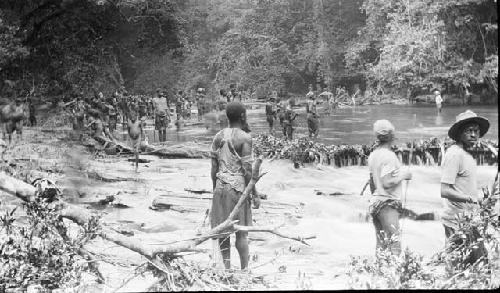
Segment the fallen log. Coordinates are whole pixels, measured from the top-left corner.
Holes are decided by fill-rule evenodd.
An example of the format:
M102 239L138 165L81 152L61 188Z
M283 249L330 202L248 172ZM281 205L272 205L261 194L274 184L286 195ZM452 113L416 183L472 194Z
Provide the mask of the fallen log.
M210 151L208 145L206 145L195 143L186 143L170 146L157 147L141 142L140 149L142 155L154 155L167 158L210 158ZM99 138L100 141L91 138L83 143L88 147L94 147L98 146L105 149L108 153L123 154L133 154L134 150L124 143L116 140L112 141L108 139Z
M211 194L214 192L208 190L202 189L196 189L184 188L184 190L192 193L198 194L202 194L206 193Z
M209 158L211 154L208 146L194 143L184 143L186 144L175 145L171 146L163 147L149 151L143 154L152 155L156 155L161 157L170 158Z

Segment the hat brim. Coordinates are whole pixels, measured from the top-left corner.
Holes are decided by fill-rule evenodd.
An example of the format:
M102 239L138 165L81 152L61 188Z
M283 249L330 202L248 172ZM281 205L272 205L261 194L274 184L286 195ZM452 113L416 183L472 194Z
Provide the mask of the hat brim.
M448 136L454 140L456 141L459 140L460 131L464 125L471 123L476 123L479 125L480 133L480 137L482 137L488 132L490 125L489 121L485 118L478 116L474 117L471 117L454 123L450 128L448 132Z

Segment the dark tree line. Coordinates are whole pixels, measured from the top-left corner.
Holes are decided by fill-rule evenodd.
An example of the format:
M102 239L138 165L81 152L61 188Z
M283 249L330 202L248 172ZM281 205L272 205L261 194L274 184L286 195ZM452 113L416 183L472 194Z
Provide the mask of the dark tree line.
M171 93L176 89L208 88L210 95L232 83L258 97L266 94L272 89L283 88L300 94L310 84L317 86L346 85L350 91L356 85L374 95L385 91L416 92L437 87L454 92L474 91L479 85L495 95L498 91L498 40L496 0L437 1L433 0L309 0L237 0L2 0L0 8L0 96L32 95L61 98L81 93L90 94L97 90L107 93L123 88L136 93L151 93L160 86Z

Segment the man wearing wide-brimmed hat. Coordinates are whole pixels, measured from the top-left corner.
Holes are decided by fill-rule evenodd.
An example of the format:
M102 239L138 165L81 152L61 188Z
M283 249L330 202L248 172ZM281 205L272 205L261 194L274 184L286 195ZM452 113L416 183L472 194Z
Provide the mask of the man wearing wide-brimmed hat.
M457 222L456 217L461 214L471 212L477 207L478 198L477 175L477 168L476 161L468 151L473 146L477 143L478 139L486 134L489 128L489 121L485 118L478 116L473 112L468 110L456 116L456 121L450 128L448 132L449 137L456 143L448 148L442 160L441 192L441 196L444 200L444 209L442 219L445 230L445 234L447 239L452 236L457 228Z
M399 225L399 220L402 209L402 182L405 180L412 180L412 175L408 170L401 170L401 164L396 155L391 149L394 139L395 128L391 122L387 120L377 120L374 124L373 129L377 138L378 144L374 151L370 153L368 160L371 182L374 187L373 194L370 200L370 212L376 233L376 245L377 249L388 249L394 254L399 255L401 251L401 247Z

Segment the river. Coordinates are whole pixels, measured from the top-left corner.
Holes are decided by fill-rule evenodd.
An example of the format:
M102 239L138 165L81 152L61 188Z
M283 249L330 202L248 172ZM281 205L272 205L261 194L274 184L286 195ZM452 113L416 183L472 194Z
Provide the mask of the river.
M318 141L328 144L371 144L374 140L372 132L372 124L379 119L388 119L395 125L398 139L402 142L413 140L418 140L433 137L443 138L447 136L447 131L455 120L456 115L468 109L490 120L490 128L484 139L498 140L498 106L444 106L439 116L434 105L371 105L367 106L358 106L354 108L337 109L330 115L325 113L320 115L320 129ZM185 127L178 132L173 125L167 131L168 144L194 140L203 141L210 141L218 129L208 129L199 124ZM254 134L267 133L268 129L263 108L248 110L249 124ZM298 137L308 135L306 116L304 108L296 109L298 115L295 136ZM157 136L153 132L152 120L147 128L149 142L157 142ZM275 124L276 133L281 137L281 131L278 120ZM191 122L195 122L194 118Z

